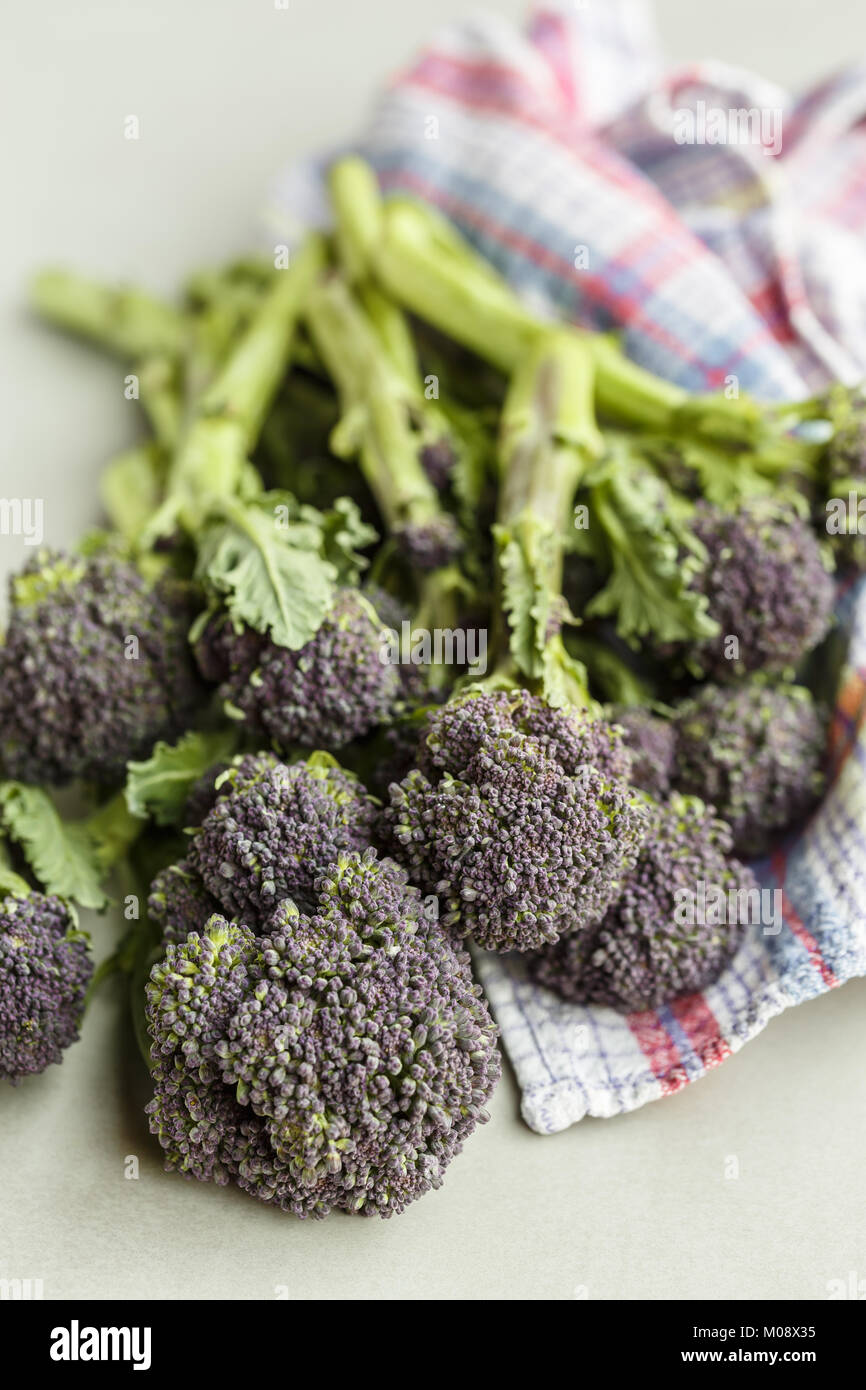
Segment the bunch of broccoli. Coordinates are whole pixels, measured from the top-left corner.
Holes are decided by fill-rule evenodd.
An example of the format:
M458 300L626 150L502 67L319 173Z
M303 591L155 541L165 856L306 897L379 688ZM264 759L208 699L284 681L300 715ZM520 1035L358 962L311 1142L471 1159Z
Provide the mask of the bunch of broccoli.
M840 388L800 405L769 409L744 396L693 397L629 363L612 339L539 319L445 222L420 205L381 198L373 170L351 158L331 170L334 233L310 238L283 266L244 261L194 277L177 309L136 290L110 291L60 271L40 276L34 297L42 315L122 358L137 384L150 437L107 465L102 490L107 525L70 553L43 551L10 581L10 616L0 662L0 818L11 849L0 889L0 1074L13 1082L58 1060L77 1036L93 964L73 906L104 907L106 875L118 863L148 907L107 964L128 974L137 1029L154 1083L148 1118L172 1172L235 1186L300 1217L343 1211L390 1216L433 1187L481 1120L500 1071L496 1031L464 946L524 953L531 977L570 1000L626 1010L655 1008L714 981L744 939L743 921L680 921L675 905L701 882L746 898L756 882L742 858L766 851L807 817L824 790L825 709L808 682L833 621L834 569L866 568L854 531L827 533L824 504L839 491L866 492L863 395ZM71 820L59 812L58 787L85 803ZM480 631L485 637L483 664L469 654Z

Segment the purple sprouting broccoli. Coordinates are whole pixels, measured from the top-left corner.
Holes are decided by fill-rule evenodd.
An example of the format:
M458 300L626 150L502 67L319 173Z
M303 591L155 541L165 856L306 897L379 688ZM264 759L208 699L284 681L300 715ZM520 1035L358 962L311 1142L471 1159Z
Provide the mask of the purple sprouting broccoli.
M236 759L219 783L216 803L192 838L180 878L171 883L161 880L159 890L169 892L167 907L156 914L169 925L169 917L176 917L182 930L206 905L195 890L191 900L187 875L193 873L224 915L238 918L255 927L286 897L307 905L316 879L341 851L361 851L370 845L378 807L359 781L327 754L319 753L304 762L286 765L270 754L249 755Z
M24 880L0 866L0 1079L16 1084L24 1077L41 1072L50 1065L62 1061L64 1051L78 1039L86 992L94 971L87 936L79 930L72 908L61 898L32 891Z
M447 436L443 436L424 445L420 451L420 461L425 473L438 492L443 492L449 485L457 460L457 454L454 445Z
M666 795L670 790L675 756L676 730L671 720L660 716L641 706L620 707L615 705L610 711L611 718L622 730L624 742L632 756L630 778L633 785L657 798Z
M462 548L462 542L458 526L453 516L446 512L427 520L395 524L392 534L396 547L410 565L419 572L428 572L451 565L458 557Z
M160 928L163 943L182 942L193 932L202 933L211 917L223 911L220 903L205 887L197 870L187 858L170 865L159 872L151 885L148 901L149 918Z
M338 592L331 611L311 640L297 651L278 645L268 637L246 628L237 629L225 614L211 619L196 643L196 655L204 678L219 684L219 692L234 717L251 733L266 736L283 749L293 745L339 747L390 720L403 691L399 668L388 659L387 644L382 641L383 625L371 603L359 592L346 587Z
M193 610L189 587L171 576L151 583L130 560L110 548L86 557L41 550L10 583L10 623L0 651L0 766L6 776L17 780L61 785L79 777L104 784L120 780L127 761L146 756L157 739L173 739L190 721L203 693L186 641Z
M420 739L417 765L400 783L391 786L383 823L394 852L423 891L440 895L442 924L455 936L470 936L481 945L494 950L530 950L597 919L619 893L623 876L633 863L646 823L646 810L627 782L629 757L615 728L579 710L554 709L541 698L520 690L470 693L430 713Z
M757 904L757 884L749 869L730 856L732 845L730 830L703 801L676 795L652 809L653 823L620 896L600 921L531 956L528 967L531 977L573 1002L604 1005L625 1011L651 1009L701 989L716 979L739 945ZM716 890L724 895L724 910L713 905L720 901Z
M215 916L202 934L166 948L165 958L152 969L147 994L147 1020L152 1046L154 1097L148 1107L151 1129L164 1149L166 1168L200 1180L236 1184L251 1195L299 1217L325 1217L332 1209L387 1218L442 1183L445 1170L479 1122L500 1073L495 1027L471 973L468 955L454 946L423 913L418 895L397 866L369 852L343 855L318 879L314 909L308 916L284 902L261 939L244 926Z
M747 681L738 687L704 686L678 708L675 782L684 792L698 794L711 801L732 829L736 851L750 857L765 853L780 834L802 822L819 800L825 784L824 757L826 745L825 721L806 688L789 684L770 686Z
M827 416L835 429L825 449L821 465L824 497L824 505L816 519L827 533L838 563L861 571L866 570L866 540L860 529L863 500L866 495L866 390L862 386L852 391L836 383L816 405L817 412ZM852 494L856 504L851 508Z
M691 582L708 598L708 614L719 624L719 633L688 648L691 663L710 679L725 681L761 670L776 674L794 667L827 634L832 617L835 589L811 528L793 509L764 496L747 501L735 512L725 512L706 503L697 504L692 530L707 552L708 562ZM729 650L731 636L738 640L738 652L732 656Z

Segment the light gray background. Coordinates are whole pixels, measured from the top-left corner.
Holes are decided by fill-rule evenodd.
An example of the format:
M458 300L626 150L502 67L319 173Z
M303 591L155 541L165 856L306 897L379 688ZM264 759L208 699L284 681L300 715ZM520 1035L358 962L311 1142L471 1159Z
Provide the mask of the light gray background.
M166 1177L141 1114L145 1083L124 1021L120 985L107 987L94 1005L83 1040L60 1067L0 1095L0 1277L42 1278L46 1297L288 1298L825 1298L830 1279L866 1278L864 1054L866 981L787 1013L723 1068L672 1098L616 1120L584 1122L559 1136L540 1138L521 1125L515 1083L507 1071L492 1107L492 1123L473 1137L441 1189L389 1223L338 1218L300 1224L239 1194ZM44 262L64 262L109 278L127 275L168 292L189 268L244 249L253 242L263 189L275 168L292 155L349 136L376 87L438 23L468 10L462 0L291 0L288 11L276 11L271 0L16 0L6 0L1 21L5 59L0 87L3 217L0 346L2 496L44 496L49 540L64 544L95 520L94 483L105 460L132 437L134 407L123 400L121 372L31 322L21 303L27 275ZM676 61L713 55L757 68L781 82L800 83L866 52L866 20L861 0L727 0L724 5L662 0L658 7L667 50ZM21 563L21 542L0 537L2 569ZM121 122L131 113L142 121L139 142L124 141ZM99 948L107 952L117 925L96 922ZM489 7L517 18L523 0L498 0ZM123 1178L128 1154L141 1160L138 1180ZM733 1157L741 1176L724 1176Z

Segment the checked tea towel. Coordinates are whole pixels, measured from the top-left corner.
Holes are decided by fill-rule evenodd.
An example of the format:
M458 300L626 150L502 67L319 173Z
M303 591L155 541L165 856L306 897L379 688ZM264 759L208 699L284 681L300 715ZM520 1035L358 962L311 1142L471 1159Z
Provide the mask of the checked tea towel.
M524 295L586 326L622 328L627 349L639 362L693 390L718 389L733 375L743 388L767 400L802 397L834 377L851 384L866 375L866 65L842 73L798 99L745 71L712 62L669 71L661 63L649 13L640 0L609 0L588 7L578 1L544 6L532 15L525 33L489 16L443 31L381 98L360 149L377 167L383 188L424 199L444 212ZM765 887L782 890L782 926L773 936L756 926L716 985L658 1011L622 1016L603 1008L570 1006L527 980L518 958L482 955L478 966L522 1089L524 1118L539 1133L556 1132L587 1114L606 1117L674 1092L735 1052L780 1011L866 972L866 580L840 597L839 623L849 640L831 732L833 776L827 797L811 823L756 871ZM706 112L764 112L764 143L681 143L684 119L706 129ZM275 186L275 212L297 206L316 171L294 169Z

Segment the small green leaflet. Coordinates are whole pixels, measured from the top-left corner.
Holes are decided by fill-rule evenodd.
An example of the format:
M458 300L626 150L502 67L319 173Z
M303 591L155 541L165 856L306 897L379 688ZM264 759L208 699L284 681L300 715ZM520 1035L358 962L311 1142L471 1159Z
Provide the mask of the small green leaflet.
M135 816L148 817L162 826L176 824L181 817L189 794L196 781L213 766L231 757L237 744L233 731L219 731L214 733L188 732L174 745L159 741L148 760L129 763L125 792L128 809Z
M254 504L245 505L231 500L221 501L201 539L196 574L214 593L221 595L233 620L269 634L275 643L296 651L313 638L333 603L338 569L321 555L322 529L309 521L297 521L284 514L265 495Z
M343 586L356 586L360 581L361 574L369 562L357 552L374 544L379 539L376 530L365 522L355 501L347 497L336 498L330 510L323 514L305 506L300 509L301 519L315 518L321 530L321 550L325 560L333 565L337 574L337 583Z
M705 564L702 548L691 532L686 518L677 515L664 484L648 469L621 466L621 459L612 466L604 465L588 482L591 488L591 512L593 524L603 529L610 578L586 607L587 615L615 617L618 634L629 642L650 636L661 642L689 641L715 635L719 626L707 613L707 598L690 582Z
M108 900L100 885L101 875L97 847L83 822L63 822L50 799L41 789L14 782L0 783L0 817L8 833L19 845L31 869L47 893L74 900L85 908L102 909Z

